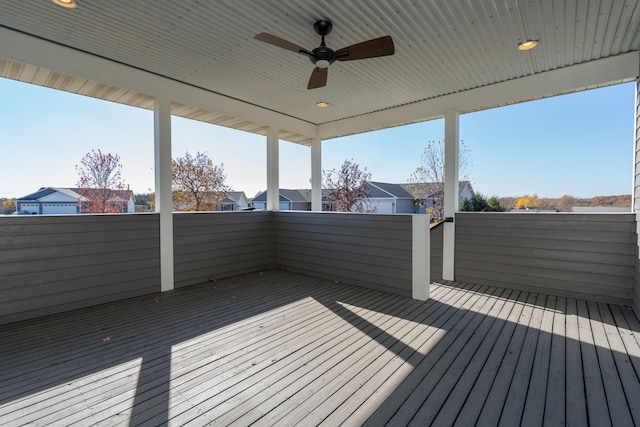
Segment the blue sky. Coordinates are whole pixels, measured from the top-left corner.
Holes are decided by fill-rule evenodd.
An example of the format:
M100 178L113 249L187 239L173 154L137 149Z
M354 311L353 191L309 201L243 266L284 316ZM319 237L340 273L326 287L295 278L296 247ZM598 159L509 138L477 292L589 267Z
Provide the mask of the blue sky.
M471 152L472 166L469 176L475 190L487 195L510 196L537 194L541 197L559 197L565 194L581 197L630 193L632 176L634 84L620 85L462 115L460 119L460 137ZM152 112L0 78L0 197L21 197L45 186L74 187L78 177L75 168L84 154L94 149L120 155L123 166L123 178L135 193L153 191L153 117ZM346 159L352 159L371 172L373 180L398 183L406 181L419 164L420 155L429 141L444 139L444 120L437 120L390 129L323 141L323 169L337 168ZM245 191L249 197L266 188L266 146L265 137L175 117L172 122L173 156L182 156L186 152L207 152L215 163L224 163L228 186ZM282 141L280 145L280 187L285 188L310 188L310 148Z

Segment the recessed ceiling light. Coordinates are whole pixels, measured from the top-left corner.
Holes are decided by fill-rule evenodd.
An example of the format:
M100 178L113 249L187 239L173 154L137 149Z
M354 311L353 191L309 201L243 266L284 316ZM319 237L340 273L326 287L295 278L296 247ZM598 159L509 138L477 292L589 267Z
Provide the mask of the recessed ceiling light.
M322 101L316 103L317 107L321 108L325 108L329 106L330 105L326 102Z
M521 42L518 44L518 48L520 51L524 51L529 50L534 48L538 45L538 41L536 40L526 40L528 41Z
M76 8L77 6L77 2L76 4L75 0L52 0L55 4L65 8Z

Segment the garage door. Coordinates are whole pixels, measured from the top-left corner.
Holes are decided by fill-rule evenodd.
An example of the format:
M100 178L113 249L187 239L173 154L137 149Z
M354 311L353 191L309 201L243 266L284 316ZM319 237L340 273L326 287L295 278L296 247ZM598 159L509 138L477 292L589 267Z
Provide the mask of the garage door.
M52 203L50 204L43 204L43 214L77 214L77 205L74 203Z

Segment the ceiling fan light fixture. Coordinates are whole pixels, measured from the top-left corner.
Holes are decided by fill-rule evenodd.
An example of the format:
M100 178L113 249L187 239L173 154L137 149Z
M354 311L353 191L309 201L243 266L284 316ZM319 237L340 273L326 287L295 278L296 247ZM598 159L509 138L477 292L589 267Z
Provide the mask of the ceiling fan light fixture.
M327 60L325 60L321 59L321 60L316 61L315 65L319 68L328 68L331 63Z
M320 108L325 108L329 106L329 103L328 103L324 101L320 101L316 103L316 106Z
M538 41L536 40L525 40L527 41L520 42L518 45L518 50L523 51L525 51L530 50L534 48L538 45Z
M62 7L71 9L77 7L77 4L75 0L52 0L54 4L55 4Z

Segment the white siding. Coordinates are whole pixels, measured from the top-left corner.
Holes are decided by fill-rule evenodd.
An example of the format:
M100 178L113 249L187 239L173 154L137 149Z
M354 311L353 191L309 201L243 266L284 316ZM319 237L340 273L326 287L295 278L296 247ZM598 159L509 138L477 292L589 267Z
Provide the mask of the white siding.
M459 198L460 203L464 198L471 200L473 196L468 186L466 186L460 191Z
M20 212L28 212L34 214L38 214L39 212L39 204L35 203L21 203L18 208L19 213Z
M77 203L43 203L42 214L77 214Z
M395 213L395 203L393 199L386 200L372 200L367 203L369 210L375 210L375 213L386 214Z
M56 203L67 202L77 203L77 198L71 196L58 191L56 192L40 198L38 199L42 202L52 202Z

